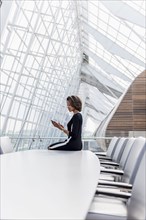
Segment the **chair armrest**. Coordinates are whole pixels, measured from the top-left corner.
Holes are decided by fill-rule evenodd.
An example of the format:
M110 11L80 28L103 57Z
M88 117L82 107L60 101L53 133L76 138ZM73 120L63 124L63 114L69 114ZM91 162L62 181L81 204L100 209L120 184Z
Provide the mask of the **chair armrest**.
M132 189L132 184L125 183L123 182L119 182L105 181L99 180L98 183L98 185L103 186L110 186L124 188L128 189Z
M116 167L120 165L119 164L115 162L110 161L112 162L108 161L100 161L101 166L102 165L105 165L116 166Z
M123 175L124 173L124 171L122 170L108 169L102 169L101 167L100 172L103 173L117 175Z
M109 157L105 156L106 157L95 155L98 156L99 161L100 160L105 160L103 161L107 160L105 161L111 161L113 160Z
M110 196L119 198L128 199L131 197L131 193L123 192L114 192L113 190L113 192L106 190L105 190L101 189L103 190L97 189L95 194L97 195L101 194L102 195Z
M101 155L102 156L106 156L106 152L102 151L104 152L95 152L96 155L100 156Z

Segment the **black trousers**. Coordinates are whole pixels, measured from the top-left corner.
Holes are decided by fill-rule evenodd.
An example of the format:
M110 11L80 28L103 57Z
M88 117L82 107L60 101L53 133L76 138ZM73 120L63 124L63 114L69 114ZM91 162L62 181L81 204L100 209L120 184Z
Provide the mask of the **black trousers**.
M73 151L77 151L82 150L82 143L78 144L80 143L76 143L76 142L71 140L71 138L68 138L68 139L64 141L58 142L51 144L48 148L48 150L58 150Z

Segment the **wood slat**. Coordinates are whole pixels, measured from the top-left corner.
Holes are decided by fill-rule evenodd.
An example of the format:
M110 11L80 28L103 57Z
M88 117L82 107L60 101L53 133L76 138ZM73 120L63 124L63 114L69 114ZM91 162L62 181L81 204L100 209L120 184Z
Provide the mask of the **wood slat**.
M117 110L113 116L107 127L106 134L106 136L128 136L129 132L134 131L132 132L141 131L146 131L146 70L143 72L135 79L125 95L119 106Z

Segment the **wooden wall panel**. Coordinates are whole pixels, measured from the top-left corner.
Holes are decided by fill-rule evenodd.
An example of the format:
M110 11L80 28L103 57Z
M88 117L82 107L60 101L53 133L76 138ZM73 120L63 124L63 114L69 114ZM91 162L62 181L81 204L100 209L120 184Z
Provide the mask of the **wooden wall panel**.
M108 125L106 131L106 136L128 136L133 132L134 135L137 131L139 135L140 130L141 131L146 133L146 71L144 71L135 79L125 95L119 106Z

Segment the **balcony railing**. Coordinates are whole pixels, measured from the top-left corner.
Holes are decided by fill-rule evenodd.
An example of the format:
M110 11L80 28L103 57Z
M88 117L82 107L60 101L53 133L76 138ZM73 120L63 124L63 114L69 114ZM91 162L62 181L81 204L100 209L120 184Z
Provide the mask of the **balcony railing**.
M38 136L40 137L11 137L12 142L14 146L14 150L17 151L21 150L34 149L47 149L47 145L48 146L52 143L65 140L65 137L42 137ZM112 137L82 137L83 147L84 150L89 150L93 151L106 150L109 143Z

